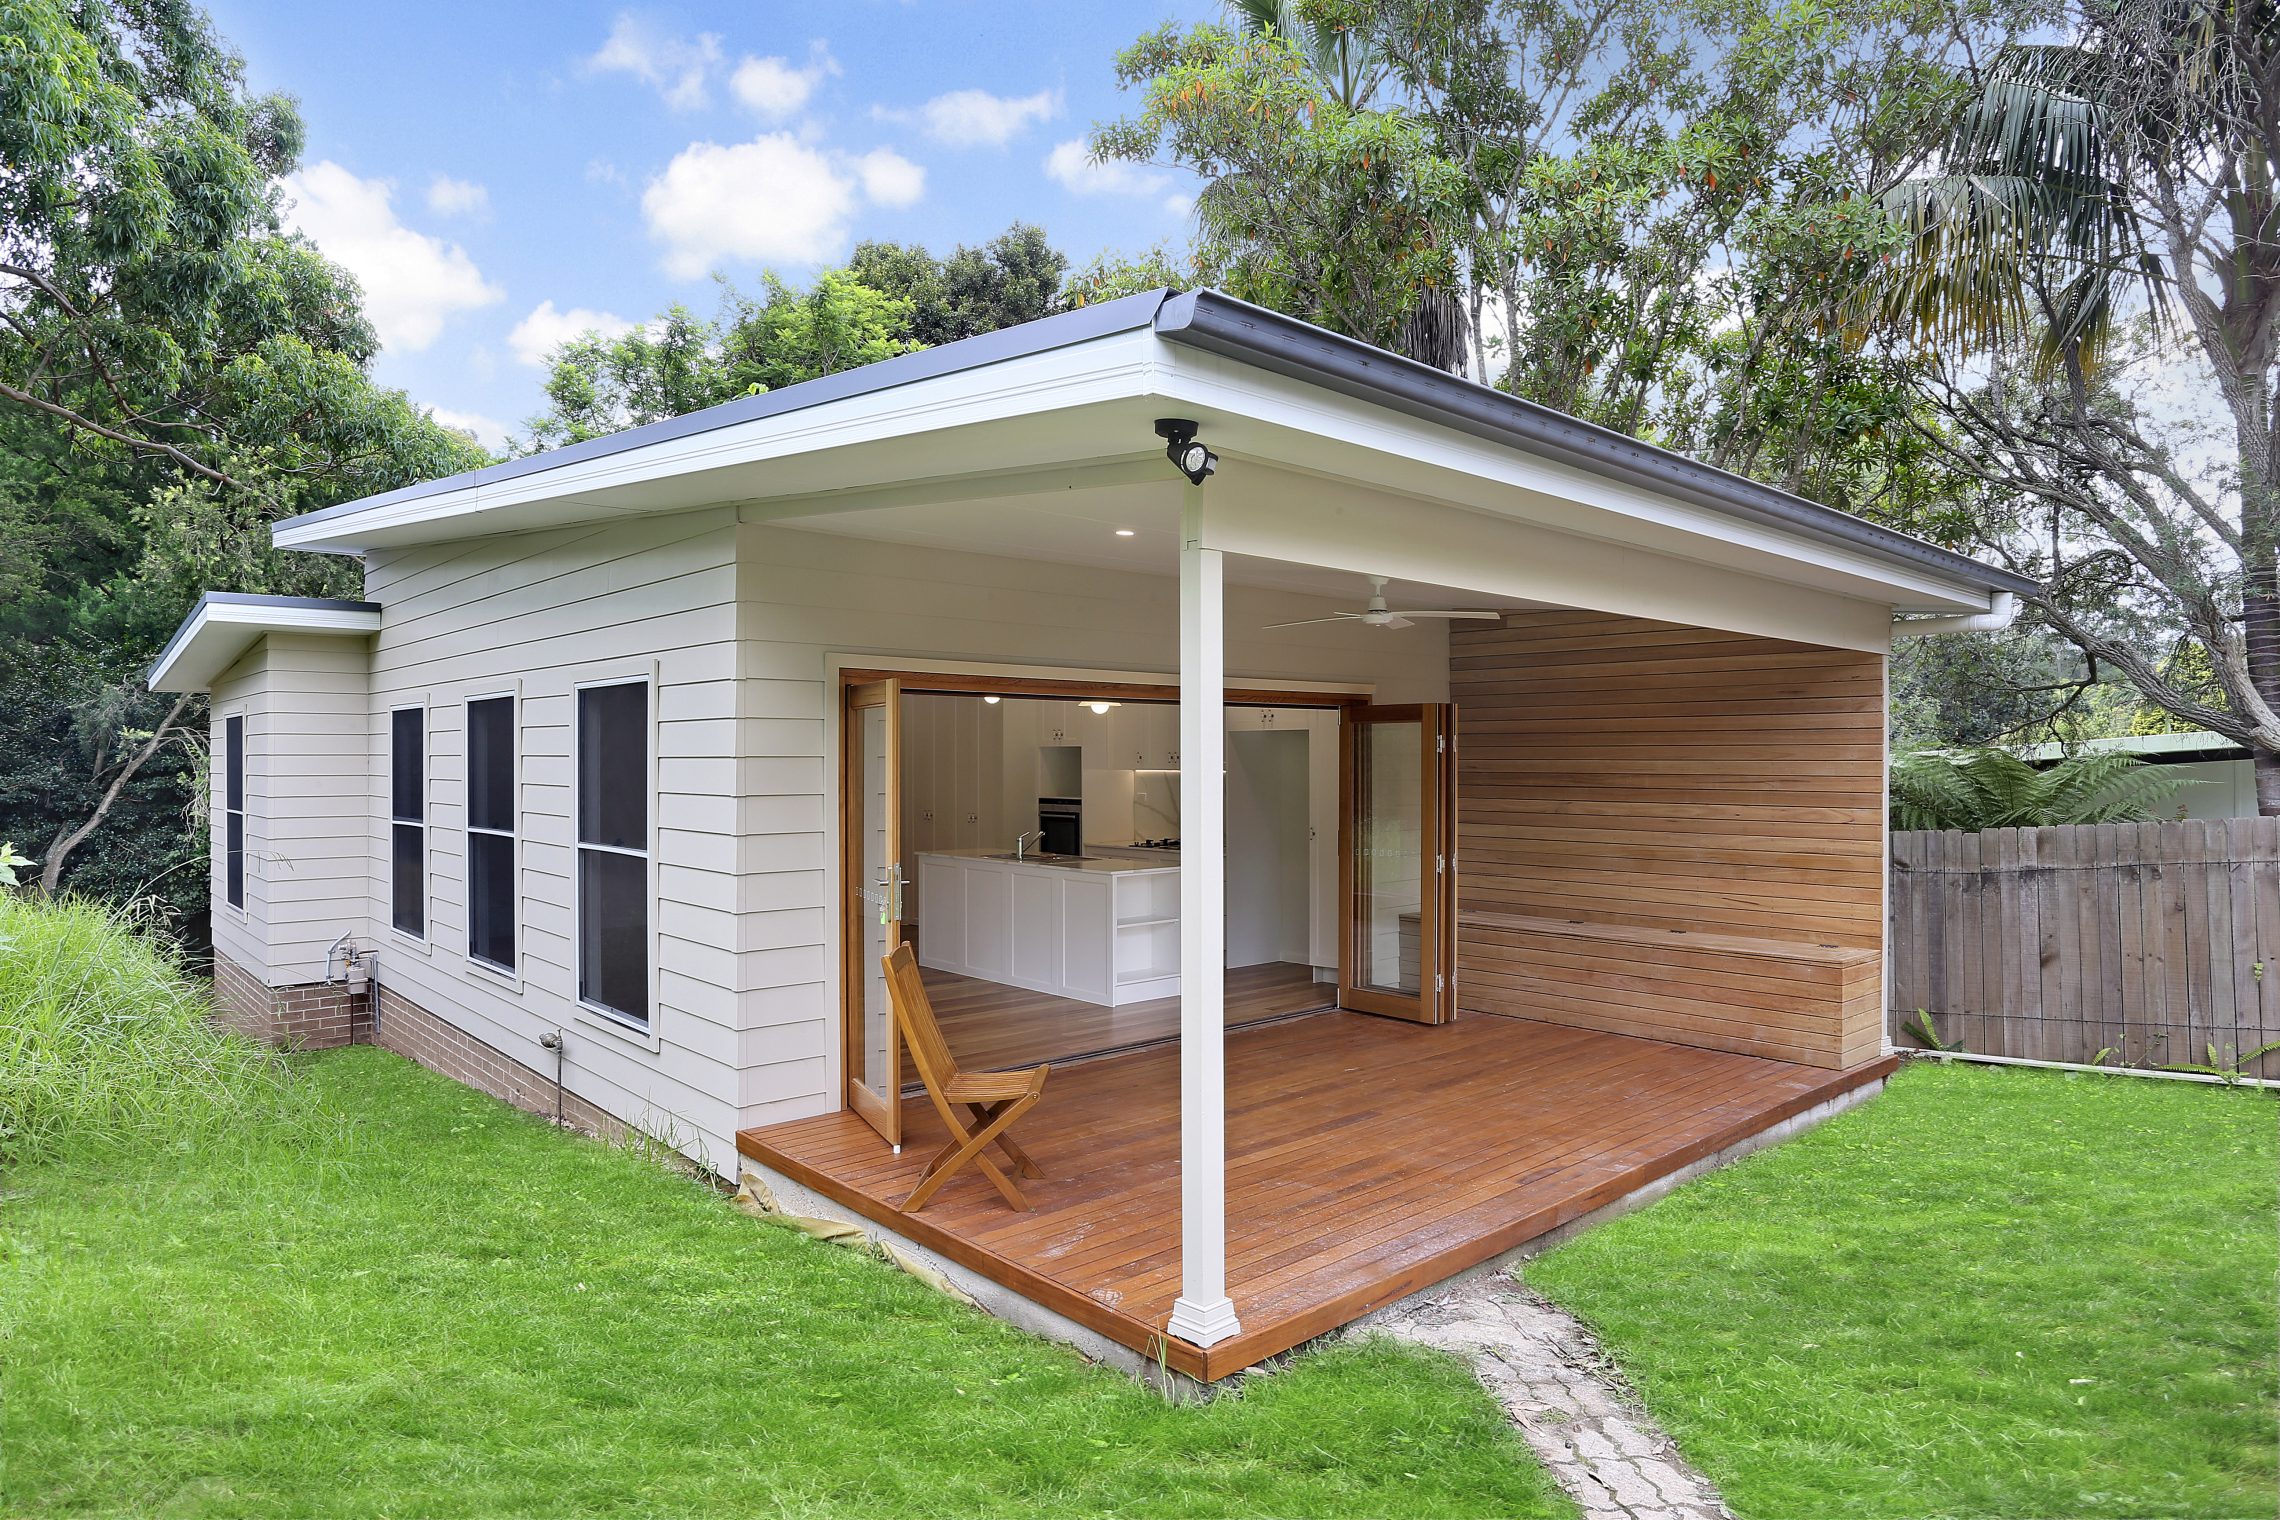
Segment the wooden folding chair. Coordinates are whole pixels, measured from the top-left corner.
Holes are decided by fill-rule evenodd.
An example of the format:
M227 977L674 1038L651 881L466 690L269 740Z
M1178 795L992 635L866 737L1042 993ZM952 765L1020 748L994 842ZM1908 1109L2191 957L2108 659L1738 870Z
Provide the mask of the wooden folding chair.
M1034 1178L1044 1174L1006 1131L1038 1101L1050 1068L1046 1065L1000 1073L964 1074L942 1036L910 944L903 943L882 960L894 1019L928 1094L954 1139L928 1163L913 1191L900 1206L902 1211L918 1212L953 1174L970 1161L977 1165L1014 1209L1028 1210L1031 1206L1016 1184L986 1153L992 1143L1001 1148L1017 1174ZM960 1106L972 1114L972 1129L957 1116Z

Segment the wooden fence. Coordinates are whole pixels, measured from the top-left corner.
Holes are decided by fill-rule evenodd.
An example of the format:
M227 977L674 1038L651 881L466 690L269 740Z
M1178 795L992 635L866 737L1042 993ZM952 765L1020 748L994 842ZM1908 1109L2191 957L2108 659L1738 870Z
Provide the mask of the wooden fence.
M1891 1030L1902 1047L1920 1043L1902 1030L1920 1009L1929 1013L1940 1038L1977 1053L2088 1063L2105 1049L2111 1064L2205 1063L2213 1043L2223 1064L2280 1037L2280 817L1966 832L1895 832L1891 837ZM2247 1065L2247 1074L2280 1077L2280 1051Z

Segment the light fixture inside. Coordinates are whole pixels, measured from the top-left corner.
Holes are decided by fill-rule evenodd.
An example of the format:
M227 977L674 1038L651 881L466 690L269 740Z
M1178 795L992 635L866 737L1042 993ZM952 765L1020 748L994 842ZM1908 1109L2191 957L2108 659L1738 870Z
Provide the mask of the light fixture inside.
M1104 700L1095 700L1086 704L1096 715L1104 715L1113 708L1121 704Z
M986 695L982 698L986 705L996 705L1000 703L1002 699L999 695Z
M1135 537L1135 530L1127 528L1120 528L1115 530L1115 536L1127 538Z

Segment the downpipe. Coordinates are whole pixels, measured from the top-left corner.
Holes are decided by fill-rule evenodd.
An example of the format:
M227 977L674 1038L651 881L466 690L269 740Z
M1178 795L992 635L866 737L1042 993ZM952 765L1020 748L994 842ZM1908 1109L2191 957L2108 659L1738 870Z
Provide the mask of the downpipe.
M1895 637L1915 637L2003 631L2013 625L2018 613L2019 599L2016 593L1998 590L1992 594L1988 611L1984 613L1905 618L1895 617L1892 630Z

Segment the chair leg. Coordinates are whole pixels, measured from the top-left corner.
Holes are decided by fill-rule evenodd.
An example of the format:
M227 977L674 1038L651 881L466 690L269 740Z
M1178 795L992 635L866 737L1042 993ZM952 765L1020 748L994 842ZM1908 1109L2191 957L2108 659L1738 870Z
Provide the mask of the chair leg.
M988 1121L980 1130L970 1133L954 1122L950 1126L959 1137L953 1154L936 1169L933 1163L901 1206L903 1212L918 1212L953 1174L969 1161L977 1165L1013 1208L1028 1211L1031 1207L1022 1192L986 1154L986 1149L1001 1132L1036 1102L1033 1097L1000 1104L988 1110Z
M1006 1133L999 1136L996 1141L1013 1163L1016 1175L1032 1178L1042 1178L1044 1174L1033 1158ZM977 1124L986 1122L989 1111L979 1104L967 1104L968 1108L973 1112Z

